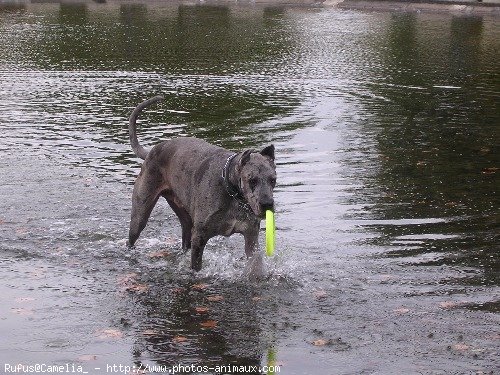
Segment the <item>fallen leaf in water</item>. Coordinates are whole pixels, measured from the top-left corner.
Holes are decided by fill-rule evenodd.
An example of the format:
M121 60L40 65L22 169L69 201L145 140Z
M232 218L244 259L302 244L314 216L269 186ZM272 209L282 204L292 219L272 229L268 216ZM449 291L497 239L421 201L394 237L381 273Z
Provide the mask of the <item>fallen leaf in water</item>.
M141 332L142 335L147 336L157 336L159 333L159 331L155 329L146 329Z
M391 280L397 279L397 276L389 274L381 274L376 277L379 278L381 282L385 282Z
M403 308L394 309L393 312L397 314L405 314L411 311L409 310L411 309L405 308L401 307Z
M152 258L162 258L167 257L171 255L169 251L164 250L162 251L155 251L148 254L149 257Z
M65 251L63 247L59 246L55 248L51 253L53 255L55 255L60 256L65 254Z
M191 289L197 290L202 291L200 290L205 290L208 286L208 284L200 283L199 284L195 284L191 286Z
M103 329L97 332L100 339L116 339L121 338L123 337L123 333L120 331L116 329Z
M207 313L208 313L209 309L208 307L200 306L196 307L195 308L196 313L202 314Z
M42 268L38 267L39 268L36 268L31 271L30 272L30 277L33 278L37 279L41 278L45 276L46 270Z
M217 322L213 320L207 320L207 321L200 323L200 327L201 326L205 328L215 328L217 326Z
M139 293L139 294L147 292L149 288L148 285L141 283L137 282L138 274L136 273L129 273L124 275L117 278L117 283L127 291L130 292Z
M485 174L489 175L491 174L495 174L499 169L498 167L487 167L482 169L482 173Z
M324 346L329 344L330 342L330 340L321 339L317 339L317 340L312 341L312 344L315 346Z
M328 294L324 291L323 290L319 290L314 292L313 291L313 296L317 299L322 299L327 298Z
M165 239L165 243L168 245L173 245L177 244L178 241L177 240L175 237L168 237Z
M137 273L128 273L117 278L117 283L120 285L125 286L131 283L135 282L135 281L137 278Z
M28 229L24 227L20 227L15 230L16 235L21 236L23 236L28 233Z
M450 301L447 301L439 303L439 307L443 309L451 309L459 306L463 303L460 302Z
M471 348L470 347L470 346L463 344L455 344L454 346L453 344L453 349L460 351L465 351Z
M147 292L149 288L148 285L144 284L136 283L138 284L133 284L126 287L125 290L127 291L141 294Z
M98 359L97 355L83 355L79 357L76 359L79 361L93 361Z
M263 300L263 298L259 296L254 296L256 297L252 297L252 301L256 301L255 302Z
M35 301L35 299L30 297L19 297L14 300L19 303L23 303Z
M182 336L176 336L171 340L175 343L182 343L188 341L188 339L186 337Z
M21 308L11 308L11 312L17 315L25 316L32 315L33 315L33 310L29 309Z
M211 302L219 302L223 300L224 298L223 296L219 295L212 295L207 297L207 300Z

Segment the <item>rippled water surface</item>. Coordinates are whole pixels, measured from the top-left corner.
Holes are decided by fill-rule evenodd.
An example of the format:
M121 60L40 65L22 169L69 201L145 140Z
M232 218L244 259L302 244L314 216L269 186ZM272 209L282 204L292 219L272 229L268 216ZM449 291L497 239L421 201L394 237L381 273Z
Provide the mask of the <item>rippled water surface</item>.
M369 13L324 9L242 6L238 7L112 3L0 5L0 279L0 363L78 364L91 373L103 373L108 365L280 365L282 374L495 373L499 368L499 221L500 27L497 18L445 14ZM235 151L275 143L277 159L277 255L267 260L267 280L257 283L246 280L242 237L215 238L206 246L203 271L195 275L189 271L189 256L180 250L180 225L165 201L159 203L134 250L126 247L132 185L142 162L133 155L128 142L127 118L135 104L158 93L166 97L162 104L148 109L141 118L140 141L146 145L177 136L195 136Z

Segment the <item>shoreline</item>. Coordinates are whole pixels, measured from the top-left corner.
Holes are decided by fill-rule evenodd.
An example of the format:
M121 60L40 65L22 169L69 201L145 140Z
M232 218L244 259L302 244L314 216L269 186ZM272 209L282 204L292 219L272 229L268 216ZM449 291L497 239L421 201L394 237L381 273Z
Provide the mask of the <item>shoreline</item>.
M425 12L445 12L465 14L482 14L500 16L500 2L486 2L434 0L428 1L415 0L409 1L387 0L377 0L373 1L367 0L326 0L322 5L336 7L343 9L379 11Z
M99 5L133 3L154 4L173 5L177 4L196 5L224 5L231 6L296 7L336 8L350 10L393 12L430 12L487 15L500 16L500 0L483 0L482 2L466 0L169 0L165 1L155 0L38 0L0 0L0 7L24 6L34 4L41 4L45 3L58 4L64 4L93 3Z

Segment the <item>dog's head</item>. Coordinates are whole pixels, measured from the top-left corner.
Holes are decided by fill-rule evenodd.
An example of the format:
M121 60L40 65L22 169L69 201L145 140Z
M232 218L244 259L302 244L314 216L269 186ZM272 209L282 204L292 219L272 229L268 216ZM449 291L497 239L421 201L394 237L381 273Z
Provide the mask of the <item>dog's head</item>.
M270 210L274 211L274 205L273 190L276 184L276 167L274 161L274 145L269 145L259 152L254 150L245 150L238 162L238 169L240 181L240 189L243 196L250 206L253 212L257 217L264 218L266 210Z

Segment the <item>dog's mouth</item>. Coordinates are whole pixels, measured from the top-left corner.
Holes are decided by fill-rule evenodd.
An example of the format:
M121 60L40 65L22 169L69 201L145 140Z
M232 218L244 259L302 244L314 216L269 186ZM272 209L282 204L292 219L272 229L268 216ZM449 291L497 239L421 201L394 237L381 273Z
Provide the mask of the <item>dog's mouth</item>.
M258 208L258 212L254 212L258 218L265 219L266 217L266 211L270 210L270 211L274 212L274 204L266 204L264 205L260 205Z

